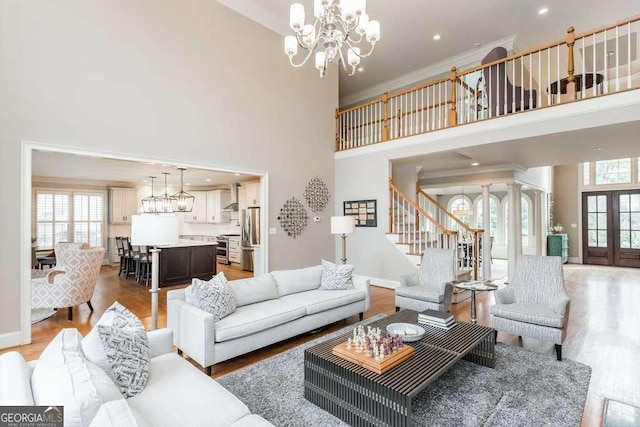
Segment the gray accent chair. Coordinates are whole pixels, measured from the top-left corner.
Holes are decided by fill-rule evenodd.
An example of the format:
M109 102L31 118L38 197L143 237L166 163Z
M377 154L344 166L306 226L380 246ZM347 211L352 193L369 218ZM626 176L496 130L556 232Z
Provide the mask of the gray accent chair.
M570 305L570 300L565 288L561 257L553 256L533 256L521 255L517 261L515 275L508 286L495 292L496 303L490 309L492 325L495 330L508 333L554 343L558 360L562 360L561 348L566 334L566 328Z
M528 90L521 87L512 85L507 75L505 62L503 62L483 69L483 75L484 83L490 103L489 107L492 117L522 110L527 110L536 107L537 97L536 90ZM482 59L481 64L484 65L507 57L507 50L503 47L495 47Z
M456 251L452 249L425 248L420 267L417 272L409 275L401 276L401 286L395 290L395 301L396 311L403 308L419 311L430 309L448 312L451 306L453 287L448 283L456 280Z

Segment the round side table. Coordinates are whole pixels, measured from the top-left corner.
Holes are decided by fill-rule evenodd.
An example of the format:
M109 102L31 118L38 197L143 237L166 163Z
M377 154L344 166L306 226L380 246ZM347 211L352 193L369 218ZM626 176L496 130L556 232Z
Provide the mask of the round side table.
M471 291L471 323L475 324L477 323L476 310L476 291L494 291L498 289L498 286L494 284L481 282L482 281L467 281L465 282L453 282L452 286L459 289L462 289Z

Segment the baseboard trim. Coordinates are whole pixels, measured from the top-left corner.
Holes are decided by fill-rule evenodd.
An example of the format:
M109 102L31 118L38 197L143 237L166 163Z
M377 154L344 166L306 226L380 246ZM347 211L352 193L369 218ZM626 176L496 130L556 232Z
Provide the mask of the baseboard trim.
M360 275L353 275L362 278L369 279L371 284L372 285L390 289L395 289L399 287L400 287L400 282L396 281L378 278L368 276Z
M13 332L2 334L0 334L0 349L18 346L21 345L21 335L20 331L15 331L17 332Z

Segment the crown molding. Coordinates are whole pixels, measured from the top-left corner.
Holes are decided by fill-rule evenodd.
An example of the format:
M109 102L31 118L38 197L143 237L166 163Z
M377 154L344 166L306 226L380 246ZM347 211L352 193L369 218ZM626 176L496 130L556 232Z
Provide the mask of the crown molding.
M382 95L383 92L395 90L450 72L453 65L460 69L465 69L479 64L482 59L486 56L487 52L495 47L502 46L513 49L514 41L517 35L514 34L503 38L483 45L479 48L470 50L458 55L451 57L439 62L392 79L386 81L354 94L341 98L340 103L341 108L347 107L360 102Z
M505 164L501 165L482 167L475 167L472 169L467 168L450 170L444 171L428 172L420 173L418 176L418 180L422 179L467 176L472 176L480 174L484 174L500 172L519 172L521 173L528 170L519 164Z

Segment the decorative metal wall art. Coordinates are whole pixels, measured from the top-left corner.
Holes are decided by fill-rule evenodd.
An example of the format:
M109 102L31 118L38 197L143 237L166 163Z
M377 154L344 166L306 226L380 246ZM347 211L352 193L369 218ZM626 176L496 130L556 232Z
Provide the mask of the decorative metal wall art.
M343 203L344 207L344 216L351 216L355 217L355 221L356 227L377 227L377 200L360 200L358 201L346 201Z
M312 212L322 212L327 205L330 197L329 190L325 183L318 177L315 177L310 180L305 189L304 196Z
M295 238L299 235L307 225L308 219L308 215L302 203L294 197L286 201L280 211L278 219L282 228L286 231L288 235Z

